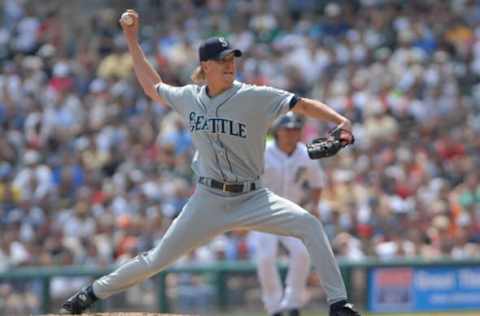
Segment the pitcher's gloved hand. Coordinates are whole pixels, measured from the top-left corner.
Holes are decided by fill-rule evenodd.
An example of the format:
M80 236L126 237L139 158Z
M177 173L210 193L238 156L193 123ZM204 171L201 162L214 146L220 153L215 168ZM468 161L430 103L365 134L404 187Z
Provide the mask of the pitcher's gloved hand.
M330 157L334 155L343 148L354 143L355 140L353 135L350 131L337 127L328 133L329 136L315 139L310 143L306 145L308 154L311 159L319 159L327 157Z

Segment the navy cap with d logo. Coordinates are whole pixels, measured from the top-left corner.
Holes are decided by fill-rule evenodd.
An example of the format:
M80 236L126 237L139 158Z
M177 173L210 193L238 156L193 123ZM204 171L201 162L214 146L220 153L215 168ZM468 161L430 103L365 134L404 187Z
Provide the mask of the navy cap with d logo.
M304 118L292 112L288 112L288 113L284 115L279 118L274 122L273 126L274 130L282 128L293 129L299 129L303 128L304 122Z
M217 60L221 59L230 53L234 53L234 57L238 57L242 56L242 52L240 50L232 48L229 42L225 38L221 37L214 37L208 39L200 45L199 50L199 57L200 61Z

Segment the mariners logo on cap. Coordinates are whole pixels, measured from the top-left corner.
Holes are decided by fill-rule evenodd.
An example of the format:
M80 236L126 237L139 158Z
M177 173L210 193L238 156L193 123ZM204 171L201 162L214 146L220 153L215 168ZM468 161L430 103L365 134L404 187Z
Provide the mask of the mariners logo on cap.
M223 37L214 37L208 39L200 45L199 50L199 57L200 61L217 60L221 59L232 52L236 58L242 56L242 52L240 50L232 48L229 42Z
M220 37L219 36L218 40L221 44L223 47L228 47L229 45L229 43L224 39L226 38Z

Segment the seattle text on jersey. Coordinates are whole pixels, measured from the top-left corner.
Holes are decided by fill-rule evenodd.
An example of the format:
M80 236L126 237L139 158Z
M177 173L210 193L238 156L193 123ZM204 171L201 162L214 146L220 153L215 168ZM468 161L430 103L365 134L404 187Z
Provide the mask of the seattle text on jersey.
M216 117L208 117L203 115L199 115L195 112L191 111L189 115L189 123L190 131L192 132L201 131L199 132L220 133L243 138L247 138L247 131L246 124L241 122L233 121L229 119Z

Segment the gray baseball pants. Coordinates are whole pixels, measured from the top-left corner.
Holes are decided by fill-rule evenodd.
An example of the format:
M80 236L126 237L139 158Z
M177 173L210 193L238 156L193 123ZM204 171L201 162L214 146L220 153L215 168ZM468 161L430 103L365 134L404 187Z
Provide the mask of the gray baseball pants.
M347 298L346 290L336 261L321 223L307 211L294 203L275 194L265 188L241 194L228 193L199 184L194 193L180 214L173 222L157 246L148 252L139 255L121 266L111 273L93 282L93 290L97 297L104 299L143 281L165 269L184 254L206 243L215 236L231 230L240 228L296 237L303 241L310 255L313 266L320 277L322 286L327 296L327 302L331 304Z

